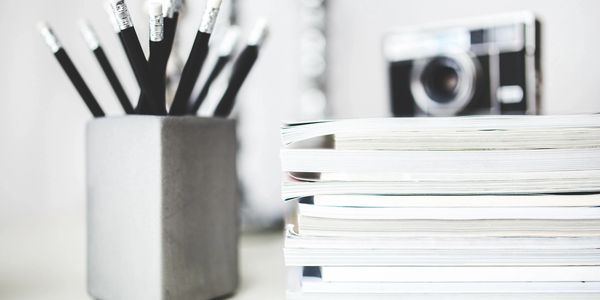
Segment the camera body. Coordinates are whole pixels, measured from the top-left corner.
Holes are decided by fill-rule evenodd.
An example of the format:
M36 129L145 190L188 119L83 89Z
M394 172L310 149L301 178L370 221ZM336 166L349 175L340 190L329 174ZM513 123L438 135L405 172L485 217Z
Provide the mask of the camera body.
M511 14L501 15L404 30L386 35L383 45L384 55L388 61L392 111L395 116L445 116L483 114L539 114L541 76L540 53L540 23L532 13L520 12Z

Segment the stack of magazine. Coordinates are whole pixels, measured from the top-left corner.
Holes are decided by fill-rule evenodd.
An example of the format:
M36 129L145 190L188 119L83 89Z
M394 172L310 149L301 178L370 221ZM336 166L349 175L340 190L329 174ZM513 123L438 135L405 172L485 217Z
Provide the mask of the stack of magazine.
M288 124L282 128L282 169L285 173L282 189L282 199L297 202L297 209L288 222L284 253L289 273L288 298L293 299L409 299L600 299L600 115L569 115L565 116L490 116L439 118L405 118L361 119Z

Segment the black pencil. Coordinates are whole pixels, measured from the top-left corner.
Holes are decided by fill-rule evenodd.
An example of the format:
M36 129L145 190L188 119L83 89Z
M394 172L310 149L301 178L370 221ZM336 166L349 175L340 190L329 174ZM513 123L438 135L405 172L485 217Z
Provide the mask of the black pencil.
M93 53L101 67L119 101L126 114L132 114L134 109L122 85L104 51L95 32L89 23L83 20L80 25L81 32L90 49Z
M120 32L121 31L116 17L112 7L111 0L106 0L105 5L106 11L109 16L109 19L119 40L126 57L133 72L135 77L136 74L134 68L133 69L134 63L130 55L128 55L126 43L123 37ZM138 96L138 100L135 106L136 108L140 108L140 103L144 103L143 96L143 91L140 90L140 94ZM134 113L138 113L136 109L134 107ZM137 81L137 75L136 78ZM139 87L139 82L138 85Z
M109 20L120 43L127 59L132 70L133 72L133 64L130 57L127 54L127 52L125 42L120 34L120 29L115 16L113 12L112 7L110 1L106 1L105 4L105 8L109 18Z
M163 10L162 4L159 2L153 1L148 3L149 25L149 50L150 50L148 62L151 80L153 85L156 89L156 100L159 101L158 110L153 112L154 114L161 115L167 115L166 105L165 84L165 73L166 69L163 69L163 63L165 59L164 23ZM152 108L148 107L148 111Z
M79 72L55 35L52 30L48 25L43 23L39 25L40 32L61 66L82 98L85 103L94 117L103 117L105 114Z
M160 110L159 106L160 101L156 96L158 95L157 88L152 83L147 60L141 46L128 9L124 0L111 0L111 6L120 30L120 35L126 48L126 52L130 59L134 73L140 87L142 95L136 109L136 113L143 114L154 114Z
M260 48L266 37L267 33L267 26L266 21L261 19L254 28L249 37L247 46L245 48L240 54L234 63L232 73L227 87L214 113L214 116L219 117L228 117L233 109L236 97L253 66L257 59Z
M171 115L183 115L187 112L189 100L209 50L208 44L220 9L221 0L209 0L198 31L190 54L182 71L181 78L171 107L169 113Z
M193 102L188 110L188 114L195 115L208 94L212 84L220 74L230 60L235 49L240 33L238 27L231 27L226 33L219 47L217 60L203 86L200 92Z
M164 19L164 30L165 52L166 58L164 62L165 69L173 47L179 18L179 13L183 5L181 0L172 0L168 1L170 5L167 9L167 13Z
M167 76L167 69L172 50L174 45L179 17L180 12L183 6L182 0L168 0L164 2L168 5L165 7L166 12L164 18L164 52L162 58L160 62L161 69L161 73L165 73L165 80L164 85L165 93L166 95L166 87L169 80Z
M111 2L106 0L105 4L105 8L109 18L109 20L120 43L131 68L132 72L133 70L133 64L130 57L127 54L127 52L125 42L120 34L120 29L115 16L113 12Z

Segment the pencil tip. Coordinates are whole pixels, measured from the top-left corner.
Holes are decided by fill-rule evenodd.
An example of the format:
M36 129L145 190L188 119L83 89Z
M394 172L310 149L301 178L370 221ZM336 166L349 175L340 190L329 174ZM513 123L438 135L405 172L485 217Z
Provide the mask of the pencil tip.
M230 26L226 32L220 44L218 52L218 56L224 57L232 55L233 51L234 51L240 36L240 29L236 26Z
M248 40L248 45L255 46L260 46L265 40L268 35L268 23L266 19L262 18L260 18L255 25L250 34Z
M163 16L166 17L172 18L174 13L174 9L173 4L171 0L163 0L162 2L163 12Z
M147 3L147 11L150 16L162 16L163 14L163 3L160 1L156 0L152 0Z
M47 21L39 21L36 26L40 32L49 31L50 29L50 27Z
M89 48L93 50L97 49L100 46L98 38L95 31L94 30L91 25L87 20L83 19L79 21L79 23L80 31Z
M177 12L181 11L181 10L183 6L183 1L181 0L170 0L171 4L173 8L173 12Z
M58 39L47 22L45 21L40 21L37 25L38 29L40 32L46 43L54 53L58 51L62 46L58 40Z
M222 0L209 0L207 4L207 8L210 9L216 9L220 8L221 4L222 4Z
M182 0L162 0L163 4L163 9L165 17L169 17L170 18L174 17L174 14L180 12L182 8L183 4Z
M84 19L80 19L78 22L78 24L80 28L81 31L84 31L93 32L91 25L88 20Z

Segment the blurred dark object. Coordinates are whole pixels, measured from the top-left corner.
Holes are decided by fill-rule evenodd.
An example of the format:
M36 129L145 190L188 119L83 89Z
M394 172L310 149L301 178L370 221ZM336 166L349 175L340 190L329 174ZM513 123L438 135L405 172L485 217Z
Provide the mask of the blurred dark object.
M540 56L540 23L532 13L526 12L459 21L438 25L414 28L388 34L384 40L384 54L389 63L389 71L392 113L396 116L446 116L480 114L535 114L539 113L541 75Z

